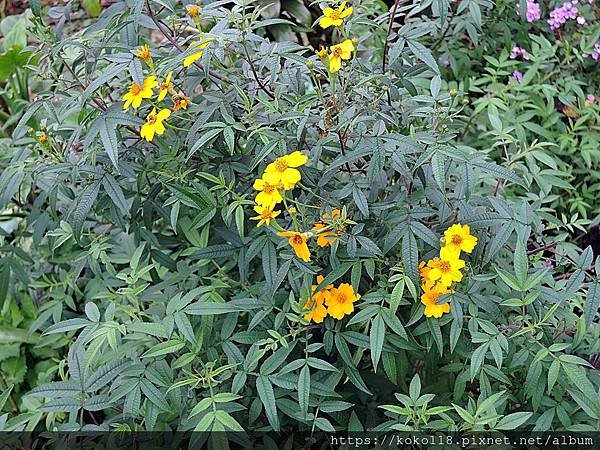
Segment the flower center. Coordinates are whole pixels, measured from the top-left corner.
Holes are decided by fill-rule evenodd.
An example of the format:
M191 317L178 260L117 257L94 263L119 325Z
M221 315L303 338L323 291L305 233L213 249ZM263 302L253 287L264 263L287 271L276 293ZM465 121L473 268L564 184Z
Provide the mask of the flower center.
M286 161L282 159L278 159L275 163L275 166L278 172L284 172L288 167L288 165Z
M275 188L275 187L269 184L265 184L263 190L264 192L269 194L274 192Z
M263 219L267 219L271 217L272 213L272 211L270 210L266 210L261 214L261 218Z
M340 12L336 10L335 10L329 15L330 19L335 20L339 20L340 18Z
M462 243L463 239L460 235L453 235L451 240L453 244L458 245L459 245Z
M442 260L439 264L439 269L443 272L448 272L451 268L450 262Z
M342 52L341 48L337 47L338 48L334 48L332 54L333 52L333 56L338 57L340 57Z
M156 123L157 119L157 116L152 114L150 114L147 120L149 124L153 124Z
M346 301L346 296L343 294L338 294L337 299L338 302L341 303L345 303Z
M304 240L302 236L301 235L297 235L293 237L293 240L294 244L299 245L303 244L304 242Z
M168 83L163 82L160 86L160 90L167 90L169 87L170 83Z
M130 89L130 93L134 94L132 95L137 95L141 92L141 88L137 83L133 83Z

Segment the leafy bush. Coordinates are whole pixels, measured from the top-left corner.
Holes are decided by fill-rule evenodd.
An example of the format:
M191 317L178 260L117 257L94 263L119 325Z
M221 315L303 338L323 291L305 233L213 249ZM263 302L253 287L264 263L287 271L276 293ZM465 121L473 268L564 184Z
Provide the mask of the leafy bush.
M492 128L479 143L455 130L461 101L443 78L435 55L421 42L434 41L448 14L428 9L432 2L381 9L381 2L359 1L324 11L331 20L350 6L339 27L332 23L322 50L291 42L271 42L265 32L283 19L263 19L255 1L238 0L230 4L209 3L197 9L170 2L117 2L83 30L67 25L60 39L39 13L31 18L40 65L34 80L37 98L3 142L0 207L3 211L0 292L2 302L3 379L7 412L0 421L2 429L117 430L444 430L525 429L595 430L600 416L598 361L599 261L589 246L583 250L557 224L547 177L540 177L534 160L554 167L546 144L533 144L525 164L502 160L495 150L511 136L502 130L511 120L484 102ZM522 101L510 91L507 102Z

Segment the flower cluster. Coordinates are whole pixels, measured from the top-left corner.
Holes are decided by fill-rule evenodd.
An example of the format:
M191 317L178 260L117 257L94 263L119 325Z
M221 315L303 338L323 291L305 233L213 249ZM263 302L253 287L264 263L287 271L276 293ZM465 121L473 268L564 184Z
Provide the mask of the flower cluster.
M316 53L327 67L330 73L335 73L341 69L343 60L349 60L355 50L354 44L351 39L346 39L339 44L333 45L329 48L323 47ZM346 0L336 9L328 7L323 10L324 15L319 21L320 26L325 29L331 26L341 28L345 18L351 15L353 11L353 7L346 7Z
M516 59L520 57L525 60L529 60L529 55L526 50L518 46L514 46L511 52L510 57L512 59Z
M540 19L541 17L541 9L539 4L532 0L527 0L526 5L526 18L529 23L534 22Z
M315 292L318 285L312 285L312 297L306 303L304 308L310 312L305 314L304 319L318 323L322 323L324 319L328 315L338 320L350 314L354 311L354 302L360 299L360 295L354 291L353 287L347 283L342 283L337 288L330 284L318 292ZM317 278L317 284L323 283L324 277L320 275Z
M295 151L290 154L278 158L267 166L262 176L254 181L253 186L255 190L259 191L255 199L256 205L254 209L258 216L251 218L253 220L259 220L257 227L264 224L269 225L274 218L281 213L273 209L284 200L281 192L293 189L300 180L301 176L300 171L296 168L306 164L308 158L299 151Z
M470 234L470 227L466 225L454 224L445 231L444 238L444 244L439 253L439 257L431 259L427 263L421 262L419 269L422 280L422 288L424 292L420 300L425 306L424 316L439 318L445 313L451 312L449 303L437 304L438 300L442 295L452 293L453 284L461 281L463 276L460 270L465 267L465 261L460 258L462 252L471 253L477 244L477 238Z
M582 24L586 23L584 17L578 18L578 0L572 0L564 3L559 7L556 8L549 13L549 18L546 22L550 25L551 29L555 30L559 28L563 25L569 20L577 19L578 23Z
M190 101L183 91L175 92L174 85L171 80L173 72L168 73L163 82L158 82L154 64L149 47L145 45L136 50L135 55L146 63L153 74L145 78L141 86L135 82L132 83L127 93L123 94L123 109L127 110L130 106L137 110L145 99L151 99L155 94L154 89L158 86L158 94L156 100L161 103L169 93L173 101L172 110L177 111L181 109L186 109ZM166 130L164 122L171 116L171 109L167 108L162 108L157 113L157 108L153 107L152 111L147 116L146 121L142 126L140 132L140 136L150 142L152 141L155 135L162 135Z

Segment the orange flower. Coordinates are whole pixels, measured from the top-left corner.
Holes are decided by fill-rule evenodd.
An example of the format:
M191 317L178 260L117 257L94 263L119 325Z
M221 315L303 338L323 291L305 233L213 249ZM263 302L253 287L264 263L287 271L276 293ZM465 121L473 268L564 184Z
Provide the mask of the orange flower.
M338 239L338 234L331 230L327 230L317 234L317 245L320 247L325 247L328 245L330 245ZM335 208L330 214L326 213L322 216L323 220L332 220L339 219L341 214L339 209ZM314 225L313 230L318 231L326 227L327 225L323 223L319 222Z
M284 237L288 237L288 242L294 251L297 256L301 259L306 262L310 262L310 251L307 244L308 238L310 237L308 233L302 233L294 231L285 231L281 232L278 232L278 235Z
M190 99L182 93L181 92L172 96L172 99L174 103L173 110L174 111L176 111L180 109L186 110L190 103Z
M333 287L333 285L329 285L317 293L314 293L317 287L325 278L320 274L317 278L317 285L312 285L312 296L306 303L304 308L310 311L303 317L309 321L313 321L316 323L322 323L327 314L327 310L324 305L324 303L330 295L330 291Z

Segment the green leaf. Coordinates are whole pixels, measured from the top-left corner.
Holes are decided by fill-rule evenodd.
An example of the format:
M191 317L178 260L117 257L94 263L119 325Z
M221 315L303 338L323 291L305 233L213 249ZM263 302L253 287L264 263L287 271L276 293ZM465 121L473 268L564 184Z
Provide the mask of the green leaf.
M298 381L298 394L300 410L303 417L306 417L308 409L310 390L310 370L308 365L304 365L300 371Z
M471 356L470 367L470 379L473 380L478 372L485 359L485 356L489 347L489 343L485 343L474 350Z
M586 327L590 327L599 311L600 307L600 281L596 281L590 285L587 293L584 311Z
M181 349L185 346L185 342L178 340L169 340L155 345L142 354L141 358L155 357L167 354L174 353Z
M526 422L534 413L528 412L517 412L508 415L502 418L496 425L493 429L500 430L515 430Z
M373 364L373 368L376 373L379 360L381 356L382 351L385 337L386 328L385 323L383 319L379 314L371 322L371 327L369 336L371 355L371 359Z
M127 215L129 212L129 208L121 187L113 176L107 173L105 173L102 180L102 184L105 191L110 198L113 203L117 206L123 215Z
M256 380L256 384L258 396L262 403L270 425L276 432L280 431L280 426L279 421L273 388L267 376L261 375Z
M86 186L77 197L67 215L67 219L73 230L76 239L78 242L87 216L90 211L98 195L99 191L100 181L96 180Z
M485 172L504 179L512 182L522 187L526 188L525 182L519 177L511 171L505 168L494 163L483 161L478 161L470 163L475 167L479 168Z

